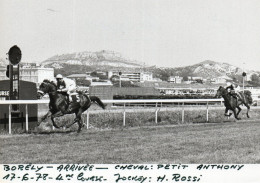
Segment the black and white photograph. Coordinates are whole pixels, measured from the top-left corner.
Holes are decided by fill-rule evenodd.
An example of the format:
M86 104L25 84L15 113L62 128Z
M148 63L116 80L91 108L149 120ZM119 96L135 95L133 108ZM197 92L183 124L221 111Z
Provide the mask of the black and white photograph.
M206 164L235 165L237 169L242 164L260 165L260 45L260 1L254 0L94 0L0 0L0 160L0 164L78 164L120 165L124 164L145 165L157 165L174 164L179 165ZM163 177L152 180L142 178L125 179L129 182L164 182ZM200 177L182 180L201 183ZM123 182L124 179L115 173L116 182ZM10 177L2 176L7 181L11 181Z

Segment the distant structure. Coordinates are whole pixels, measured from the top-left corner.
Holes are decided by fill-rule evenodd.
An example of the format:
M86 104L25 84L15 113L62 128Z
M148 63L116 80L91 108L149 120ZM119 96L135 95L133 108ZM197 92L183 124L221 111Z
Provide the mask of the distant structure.
M80 79L86 79L86 76L88 75L84 74L72 74L68 76L65 77L75 80Z
M33 82L37 84L38 85L45 79L53 80L54 78L54 70L53 68L49 68L39 67L39 65L35 64L26 63L21 65L19 72L20 76L20 80ZM6 73L6 68L0 68L0 80L7 80L10 78L7 78Z
M177 76L171 76L168 78L168 82L175 83L182 83L183 79L183 77Z
M232 81L232 79L226 76L221 76L219 77L213 78L211 79L211 83L222 84L226 84L224 83L228 82Z
M126 72L122 71L124 72L116 71L109 71L108 74L108 78L110 78L114 75L119 76L121 72L121 76L120 76L122 81L127 81L140 82L149 81L153 81L153 77L152 73L148 72Z

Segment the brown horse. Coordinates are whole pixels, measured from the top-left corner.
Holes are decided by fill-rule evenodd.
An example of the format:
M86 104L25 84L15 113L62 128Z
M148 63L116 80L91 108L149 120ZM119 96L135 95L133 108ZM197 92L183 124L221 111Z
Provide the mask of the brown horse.
M54 118L62 116L66 114L70 114L75 113L76 117L73 123L66 125L67 128L77 122L78 124L78 134L83 126L83 125L81 118L82 113L88 109L91 105L92 103L96 103L97 104L104 109L105 109L105 105L99 98L95 96L91 96L89 97L86 93L82 92L78 92L79 94L79 101L71 102L73 103L68 104L66 96L61 94L57 92L57 87L55 83L48 80L44 80L40 85L39 87L38 94L38 99L42 98L43 95L48 94L50 99L49 106L49 110L47 114L43 116L41 120L38 124L39 125L45 119L50 115L51 115L51 119L54 127L59 128L61 128L55 124Z
M227 110L232 110L236 119L238 119L236 120L242 119L238 117L239 113L240 113L241 109L239 106L243 104L247 107L247 116L249 119L249 115L248 113L250 109L250 104L251 106L252 102L251 92L247 90L243 92L239 92L237 96L237 98L226 90L224 87L220 86L218 90L216 95L217 97L221 97L221 95L224 99L224 103L226 108L225 110L225 114L229 111ZM230 116L233 114L231 113L228 115L226 116ZM238 110L238 112L236 112L236 107Z

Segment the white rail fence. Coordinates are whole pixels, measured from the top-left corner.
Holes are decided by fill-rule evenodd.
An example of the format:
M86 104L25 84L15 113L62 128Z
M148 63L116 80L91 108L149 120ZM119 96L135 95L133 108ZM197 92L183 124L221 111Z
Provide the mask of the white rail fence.
M162 104L165 104L170 103L168 104L176 103L181 104L182 110L182 121L184 121L185 105L185 103L204 103L206 107L206 118L208 122L209 110L209 103L215 103L217 102L222 103L224 99L145 99L141 100L103 100L102 99L103 103L110 104L121 104L123 108L120 109L123 110L123 126L127 125L126 124L126 105L133 104L131 105L142 104L153 104L153 105L155 109L155 123L157 123L158 114L158 110L162 108ZM25 118L26 128L26 132L28 132L28 105L33 104L48 104L50 100L2 100L4 101L0 101L0 105L9 105L9 116L8 114L9 120L9 134L11 134L12 129L11 112L11 108L12 104L24 104L25 106L25 111L26 115ZM88 110L87 112L87 116L86 120L87 128L89 128L89 116L90 112Z

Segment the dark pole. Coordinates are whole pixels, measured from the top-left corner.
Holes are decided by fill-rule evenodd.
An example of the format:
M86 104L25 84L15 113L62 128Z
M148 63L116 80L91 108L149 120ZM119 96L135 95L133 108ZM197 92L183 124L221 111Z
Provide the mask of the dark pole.
M13 98L13 66L10 62L9 65L9 75L10 83L9 96L9 100L12 100Z
M122 72L119 72L119 86L121 89L121 78Z

